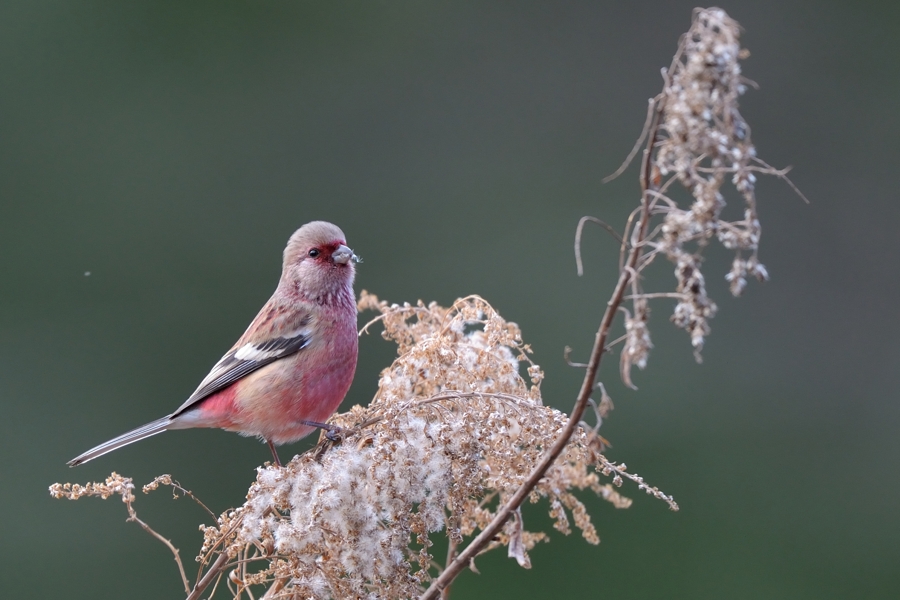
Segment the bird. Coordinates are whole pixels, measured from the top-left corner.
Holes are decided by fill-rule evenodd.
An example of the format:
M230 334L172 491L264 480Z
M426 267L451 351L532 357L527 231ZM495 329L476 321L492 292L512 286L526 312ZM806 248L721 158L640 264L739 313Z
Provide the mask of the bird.
M332 432L338 428L324 424L346 396L354 376L358 356L357 311L354 291L355 265L361 259L349 248L341 228L325 221L313 221L302 226L291 236L284 251L282 272L276 290L232 348L221 358L182 405L172 413L114 438L83 453L67 463L72 468L124 446L169 430L196 428L218 428L260 438L268 444L276 465L282 466L275 446L299 440L318 428Z

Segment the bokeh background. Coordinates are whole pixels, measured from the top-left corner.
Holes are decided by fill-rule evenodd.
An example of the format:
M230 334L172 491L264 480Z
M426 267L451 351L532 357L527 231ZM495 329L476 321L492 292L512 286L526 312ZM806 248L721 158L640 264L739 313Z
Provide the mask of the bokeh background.
M547 373L545 400L568 411L582 376L563 362L564 345L585 356L615 277L615 241L595 229L586 236L587 275L576 278L571 244L577 218L591 213L620 227L638 198L635 169L611 184L601 185L630 149L694 5L687 2L559 2L430 3L410 2L63 2L20 0L0 3L0 442L0 588L4 597L171 598L182 594L174 563L165 547L130 523L119 500L54 501L46 491L51 482L98 480L114 470L143 483L169 472L218 511L240 504L268 450L254 440L219 431L168 432L70 471L64 462L83 450L177 407L250 321L276 284L284 241L296 227L314 218L336 221L363 259L357 286L393 301L440 301L478 292L521 327ZM648 371L636 374L637 392L622 388L612 359L601 372L617 408L602 430L615 446L609 454L677 498L679 514L626 485L636 504L625 512L585 496L603 541L597 548L558 533L533 551L534 570L524 572L500 552L479 559L481 575L463 574L453 593L458 598L900 598L900 415L898 363L898 110L900 98L900 4L792 1L728 1L723 7L745 27L745 73L759 84L741 103L761 156L776 166L795 165L792 178L812 201L807 206L781 181L765 181L758 187L764 236L760 254L773 279L734 301L725 292L726 253L712 251L706 273L720 308L702 365L694 363L687 338L666 321L672 302L657 302L652 323L655 346ZM177 544L190 566L200 542L201 510L162 491L137 500L138 513ZM360 369L345 405L367 402L394 350L376 335L362 339ZM671 288L670 268L663 264L647 282L652 290ZM545 524L542 508L526 514L533 528Z

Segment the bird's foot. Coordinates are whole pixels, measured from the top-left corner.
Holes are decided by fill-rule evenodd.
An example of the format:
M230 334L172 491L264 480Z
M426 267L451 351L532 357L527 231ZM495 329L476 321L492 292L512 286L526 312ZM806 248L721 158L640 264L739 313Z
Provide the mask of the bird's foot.
M330 424L304 420L300 422L301 424L318 428L324 430L326 439L334 443L339 443L343 439L344 429L338 426Z

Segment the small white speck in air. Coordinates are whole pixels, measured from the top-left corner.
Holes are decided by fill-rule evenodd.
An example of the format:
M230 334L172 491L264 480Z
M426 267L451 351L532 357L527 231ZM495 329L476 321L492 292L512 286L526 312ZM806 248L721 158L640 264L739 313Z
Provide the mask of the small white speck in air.
M84 274L85 277L87 277L91 276L91 271L85 271Z

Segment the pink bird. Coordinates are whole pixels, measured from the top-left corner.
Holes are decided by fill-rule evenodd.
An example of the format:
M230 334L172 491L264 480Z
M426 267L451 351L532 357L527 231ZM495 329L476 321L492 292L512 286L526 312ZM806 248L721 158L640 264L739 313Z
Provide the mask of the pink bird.
M276 290L238 341L217 363L192 395L174 412L97 446L68 462L68 466L76 466L121 447L168 430L200 427L219 428L261 438L268 443L277 465L281 464L274 446L299 440L317 428L330 429L324 423L337 409L351 385L357 361L356 303L353 287L357 257L346 244L345 236L337 226L322 221L305 224L291 236L284 252L283 270Z

